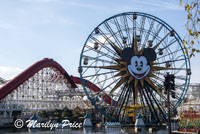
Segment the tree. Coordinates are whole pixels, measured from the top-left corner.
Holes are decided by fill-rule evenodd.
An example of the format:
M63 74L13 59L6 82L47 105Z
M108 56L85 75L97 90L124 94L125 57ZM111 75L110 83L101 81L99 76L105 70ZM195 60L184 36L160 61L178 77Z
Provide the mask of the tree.
M190 56L190 59L193 56L195 56L195 54L200 52L200 43L199 39L200 33L200 0L180 0L180 5L184 5L187 17L186 27L187 33L184 38L183 41L183 46L185 46Z

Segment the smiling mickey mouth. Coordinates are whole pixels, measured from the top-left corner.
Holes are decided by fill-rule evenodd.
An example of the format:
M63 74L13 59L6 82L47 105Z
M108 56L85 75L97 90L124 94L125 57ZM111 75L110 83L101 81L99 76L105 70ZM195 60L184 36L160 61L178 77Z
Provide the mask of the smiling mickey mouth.
M135 73L132 69L129 68L128 71L129 69L129 73L137 79L140 79L138 80L145 78L143 77L147 76L148 72L149 72L150 68L145 71L144 73L140 74Z
M137 78L141 78L147 73L145 72L141 74L137 74L135 73L131 70L131 71Z
M139 80L142 79L147 76L150 71L150 66L149 65L144 68L143 69L143 70L147 70L143 73L141 73L139 74L134 71L136 69L134 68L130 65L128 65L128 70L130 74L134 77ZM139 71L138 70L138 72L139 72ZM142 70L142 72L143 72L143 71Z

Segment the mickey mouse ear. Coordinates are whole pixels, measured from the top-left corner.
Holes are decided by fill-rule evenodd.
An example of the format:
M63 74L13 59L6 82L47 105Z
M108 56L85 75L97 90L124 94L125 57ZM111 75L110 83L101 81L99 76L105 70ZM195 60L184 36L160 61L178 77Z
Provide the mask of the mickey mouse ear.
M134 52L132 48L125 48L122 52L121 57L122 59L128 62L130 62L130 61L134 54Z
M155 61L157 56L156 55L155 50L152 48L145 48L143 52L143 54L147 59L149 61Z

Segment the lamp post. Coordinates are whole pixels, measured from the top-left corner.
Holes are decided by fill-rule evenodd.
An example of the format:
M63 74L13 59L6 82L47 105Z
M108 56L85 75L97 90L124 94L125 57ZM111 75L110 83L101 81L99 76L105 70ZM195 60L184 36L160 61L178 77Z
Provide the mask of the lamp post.
M166 72L168 73L164 76L165 78L164 87L165 85L165 91L167 91L167 100L168 106L167 104L168 110L168 134L171 134L171 118L170 103L170 91L173 98L175 97L175 81L174 83L175 76L173 74L169 74L169 72ZM173 93L172 91L173 89Z

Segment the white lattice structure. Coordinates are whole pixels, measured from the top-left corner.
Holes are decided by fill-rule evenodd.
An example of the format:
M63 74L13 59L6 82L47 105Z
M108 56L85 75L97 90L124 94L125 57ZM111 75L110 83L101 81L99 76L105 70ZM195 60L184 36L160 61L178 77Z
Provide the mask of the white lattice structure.
M188 110L192 107L193 109L200 112L200 100L199 102L200 96L200 83L190 83L188 91L185 98L184 102L182 102L182 103L178 109L179 113L181 113L181 111Z
M13 89L12 85L16 85L17 84L14 84L21 80L15 78L1 88L0 87L0 92L4 93L6 90L7 92L6 88L11 89L13 90L0 100L0 112L4 112L4 116L6 116L6 113L10 113L10 116L12 116L12 112L15 111L29 112L46 110L44 111L46 111L58 109L62 109L66 107L72 110L76 107L78 107L82 109L87 107L89 105L84 104L84 92L81 88L80 86L72 87L74 86L72 82L73 82L68 75L68 74L61 72L64 70L60 70L54 67L44 67L35 73L31 77L24 81L19 84L18 84L17 88ZM26 69L23 73L16 77L24 76L22 78L26 77L24 72L28 71Z

